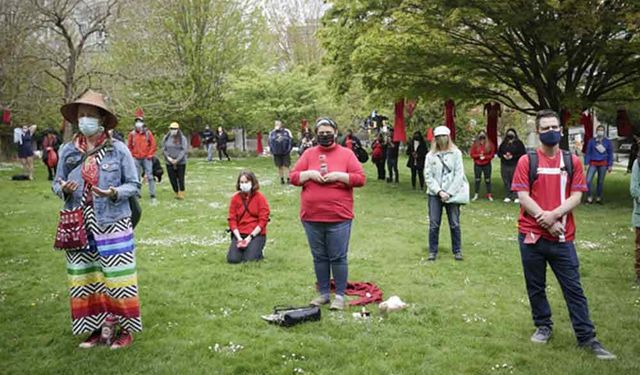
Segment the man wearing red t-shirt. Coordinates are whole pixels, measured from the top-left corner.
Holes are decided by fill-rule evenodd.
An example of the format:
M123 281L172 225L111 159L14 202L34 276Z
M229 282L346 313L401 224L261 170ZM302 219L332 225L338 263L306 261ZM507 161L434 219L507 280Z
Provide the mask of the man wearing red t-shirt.
M528 154L519 159L512 183L512 190L517 191L521 206L519 221L519 243L526 285L536 331L531 337L531 341L537 343L545 343L551 338L552 330L551 310L546 295L546 264L550 265L562 289L579 346L589 349L600 359L616 359L615 355L607 351L595 338L595 328L589 317L588 305L580 281L579 262L573 242L575 235L575 226L572 210L579 205L583 190L587 190L582 166L578 156L571 155L572 168L567 168L564 161L565 157L558 146L561 136L560 118L554 111L544 110L539 112L536 117L536 129L540 137L541 147L536 150L538 163L534 181L530 181L530 158ZM572 169L573 177L568 173Z

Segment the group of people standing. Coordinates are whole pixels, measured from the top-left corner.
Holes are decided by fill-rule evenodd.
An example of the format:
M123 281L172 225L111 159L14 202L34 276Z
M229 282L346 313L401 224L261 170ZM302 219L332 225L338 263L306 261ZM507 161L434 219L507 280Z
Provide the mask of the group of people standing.
M209 125L206 125L205 130L201 134L202 139L204 144L207 151L207 161L211 162L213 159L213 155L214 143L218 152L219 160L222 161L223 159L223 154L228 161L231 160L227 152L227 144L229 140L229 137L226 131L220 126L218 127L216 132L212 131Z
M130 198L139 194L141 169L147 168L150 153L155 147L153 136L144 126L144 119L138 118L127 145L109 135L119 121L99 93L88 91L77 100L62 107L61 112L67 121L78 125L79 131L60 151L60 157L52 189L62 199L66 210L80 209L88 240L83 248L65 251L70 289L73 334L90 334L79 346L84 349L106 344L115 350L132 344L133 333L142 331ZM581 195L587 188L581 162L577 157L559 149L560 124L558 115L552 111L541 111L536 118L536 129L542 144L535 152L523 155L516 160L511 187L520 200L519 243L526 286L536 329L530 341L545 344L552 336L551 311L546 296L546 264L551 265L563 291L579 346L587 348L600 359L615 359L597 340L580 280L579 265L574 245L575 225L571 212L580 203ZM362 166L352 150L337 144L338 125L329 118L319 118L314 127L316 145L307 148L286 177L292 185L301 187L300 219L309 244L319 293L310 303L316 305L331 304L330 309L341 310L346 306L345 293L348 276L348 249L353 217L353 189L364 186L366 179ZM434 137L429 152L420 133L415 133L409 146L410 165L417 177L422 162L428 197L429 223L429 260L435 261L438 253L438 235L442 211L447 210L454 258L463 260L460 221L460 206L469 202L469 187L464 172L461 152L452 141L450 128L440 126L434 129ZM270 213L268 202L260 191L257 176L245 169L238 176L230 203L228 220L231 239L227 260L231 263L262 259ZM186 163L187 140L174 121L161 142L168 168ZM632 196L640 198L640 168L636 162L633 169L637 187L632 184ZM479 136L477 159L483 160L492 154ZM273 137L287 133L277 122ZM515 150L501 145L501 153L515 155ZM288 164L286 158L274 158L277 166ZM335 298L331 301L331 276L335 282ZM508 133L505 142L516 139L514 130L511 138Z

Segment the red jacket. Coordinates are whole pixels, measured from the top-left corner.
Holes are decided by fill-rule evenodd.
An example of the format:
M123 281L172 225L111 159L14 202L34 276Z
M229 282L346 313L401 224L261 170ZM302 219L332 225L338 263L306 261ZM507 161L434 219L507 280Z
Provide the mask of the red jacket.
M303 221L327 222L338 222L353 219L353 187L360 187L365 184L366 178L362 166L352 151L339 145L335 144L328 148L320 146L311 147L304 152L290 173L291 183L296 186L302 186L300 210L300 216ZM325 174L333 171L349 173L349 185L339 182L320 184L310 180L300 184L300 173L309 170L323 171L322 165L327 169Z
M129 133L128 140L128 147L133 157L137 159L152 159L156 151L157 147L154 137L150 130L146 129L142 133L134 130Z
M267 200L261 192L257 191L252 193L249 197L245 193L238 192L233 195L230 201L228 219L229 227L232 231L236 229L242 234L249 234L259 225L261 229L260 235L266 235L266 229L270 213L270 209ZM245 213L245 203L247 207L247 211Z
M486 151L486 145L482 145L476 142L472 146L470 151L470 155L476 165L481 166L485 165L490 164L496 152L495 147L490 141L487 141L489 146L489 151ZM485 157L481 159L482 155Z

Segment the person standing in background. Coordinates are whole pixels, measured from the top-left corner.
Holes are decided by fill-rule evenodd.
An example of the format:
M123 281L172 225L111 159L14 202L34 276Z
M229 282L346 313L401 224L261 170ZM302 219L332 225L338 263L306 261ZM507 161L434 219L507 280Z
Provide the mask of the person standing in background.
M172 188L176 194L175 198L182 201L185 197L185 177L187 160L188 146L188 142L186 137L180 129L180 125L176 122L172 122L169 127L169 132L164 136L162 144L164 157L167 164L167 172Z
M585 154L585 163L588 167L586 180L588 189L586 203L589 204L593 203L593 191L591 187L593 179L597 172L596 204L602 204L603 187L606 174L612 172L613 162L613 149L611 141L605 137L605 130L604 126L600 125L596 128L596 137L589 140Z
M206 125L205 129L202 133L202 136L203 142L207 151L207 161L210 162L212 161L213 153L213 148L215 139L215 135L212 130L211 130L209 125Z
M508 203L512 201L515 203L519 203L516 193L511 190L511 184L517 163L520 157L526 154L526 149L522 141L518 137L515 129L509 128L503 141L500 145L498 151L498 155L501 161L501 175L505 190L505 195L504 202Z
M227 153L227 144L229 140L227 133L224 130L220 125L217 130L216 137L216 141L218 154L219 156L219 160L222 161L222 156L223 152L228 161L230 161L230 157Z
M281 120L275 120L274 128L269 135L269 147L274 159L275 164L278 169L278 174L283 185L290 182L289 177L289 169L291 161L290 154L292 147L292 135L290 131L283 126ZM285 176L287 180L285 183Z
M128 147L135 160L139 176L143 173L148 184L150 197L152 201L155 201L156 195L155 182L153 176L153 157L157 149L156 141L151 131L145 126L144 119L141 117L136 117L134 123L134 130L131 131L128 137Z

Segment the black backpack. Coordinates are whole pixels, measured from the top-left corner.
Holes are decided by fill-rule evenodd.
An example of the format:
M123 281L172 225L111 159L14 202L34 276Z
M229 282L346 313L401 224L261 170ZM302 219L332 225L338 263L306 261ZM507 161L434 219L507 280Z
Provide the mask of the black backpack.
M527 153L529 160L529 189L530 191L538 175L537 171L539 162L537 152L536 150L532 151L528 151ZM561 150L564 163L564 168L560 170L567 171L569 178L569 182L571 182L573 178L573 168L572 155L570 151L565 150Z

